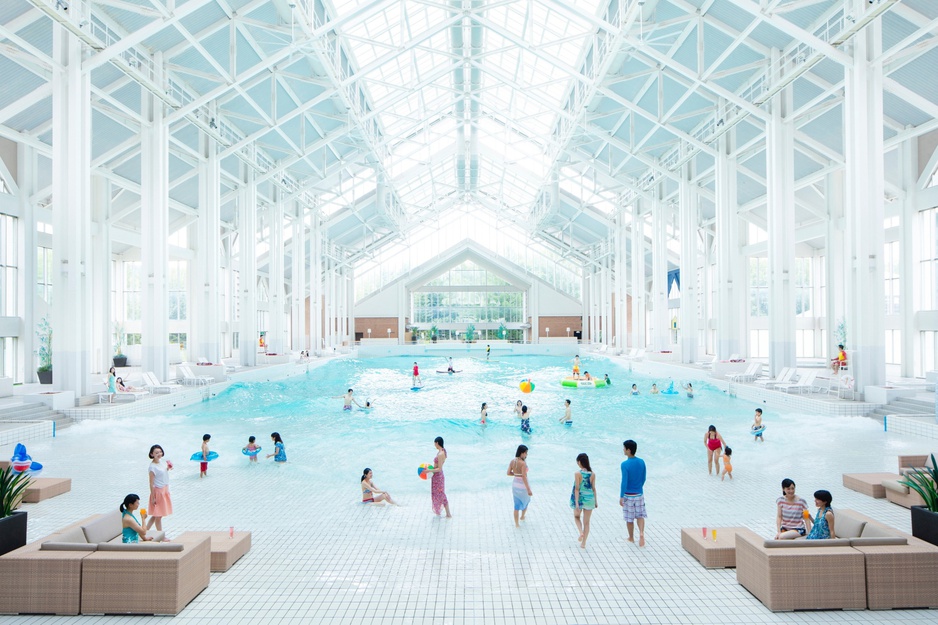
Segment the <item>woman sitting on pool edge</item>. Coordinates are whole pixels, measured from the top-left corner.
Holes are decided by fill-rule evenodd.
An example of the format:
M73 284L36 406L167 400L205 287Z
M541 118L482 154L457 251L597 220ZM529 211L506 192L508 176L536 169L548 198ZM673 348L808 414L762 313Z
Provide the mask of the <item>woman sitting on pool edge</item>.
M378 504L386 501L392 505L399 505L394 502L389 493L379 490L372 482L373 471L369 468L365 468L361 478L362 504Z

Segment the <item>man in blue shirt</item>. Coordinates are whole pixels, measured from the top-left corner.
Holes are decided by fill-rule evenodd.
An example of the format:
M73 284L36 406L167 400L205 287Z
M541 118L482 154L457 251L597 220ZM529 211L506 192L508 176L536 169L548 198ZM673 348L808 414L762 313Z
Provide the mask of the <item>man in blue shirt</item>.
M626 460L621 463L620 505L628 528L628 542L634 542L634 522L637 521L639 532L639 547L645 547L644 531L646 512L643 494L643 488L646 477L646 468L643 460L634 456L638 447L635 441L630 439L623 442Z

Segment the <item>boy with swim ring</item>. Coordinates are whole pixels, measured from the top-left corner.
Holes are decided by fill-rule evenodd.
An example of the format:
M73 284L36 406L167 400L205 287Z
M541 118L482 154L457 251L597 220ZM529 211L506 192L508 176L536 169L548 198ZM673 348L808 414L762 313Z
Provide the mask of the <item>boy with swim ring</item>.
M205 477L207 475L208 457L210 452L208 442L211 438L211 434L204 434L202 438L202 444L201 449L202 459L200 463L200 479Z
M764 442L763 434L765 427L762 421L762 416L763 412L761 408L755 408L754 422L751 427L751 429L754 435L754 441Z

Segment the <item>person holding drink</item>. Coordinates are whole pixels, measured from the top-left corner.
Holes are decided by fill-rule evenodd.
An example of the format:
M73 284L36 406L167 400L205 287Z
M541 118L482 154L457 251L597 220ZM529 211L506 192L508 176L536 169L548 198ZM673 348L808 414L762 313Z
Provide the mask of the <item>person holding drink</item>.
M149 512L149 520L144 519L148 529L155 525L156 530L162 531L162 517L172 515L173 508L168 485L168 471L174 467L170 461L163 461L164 453L163 449L160 445L156 444L150 447L149 456L152 460L149 465L148 470L150 493L148 504ZM145 509L141 511L141 516L146 516Z

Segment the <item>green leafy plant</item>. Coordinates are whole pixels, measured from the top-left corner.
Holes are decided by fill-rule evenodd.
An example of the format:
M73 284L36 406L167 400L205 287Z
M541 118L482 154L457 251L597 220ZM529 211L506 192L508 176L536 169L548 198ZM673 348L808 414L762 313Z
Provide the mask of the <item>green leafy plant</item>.
M438 328L435 324L431 326L430 331L431 339L435 341L438 337Z
M46 372L52 370L52 340L53 336L52 327L45 316L39 322L37 326L36 334L39 340L39 348L36 353L39 359L39 364L36 372Z
M938 513L938 463L936 463L935 455L931 454L931 460L932 468L917 469L907 474L900 482L916 492L921 496L927 509L932 512Z
M26 472L18 473L13 471L12 467L8 467L0 471L0 518L10 516L17 508L21 502L27 488L31 480L30 476Z
M471 342L475 339L475 335L476 329L474 324L469 324L466 329L466 333L465 338L466 342Z
M847 329L846 322L845 318L841 317L838 321L836 326L834 330L834 335L838 344L847 345Z
M114 323L115 341L115 355L119 357L123 357L122 348L123 344L125 335L124 329L124 325L120 321Z
M497 331L497 335L500 340L504 340L507 337L508 331L506 324L503 322L501 322Z

